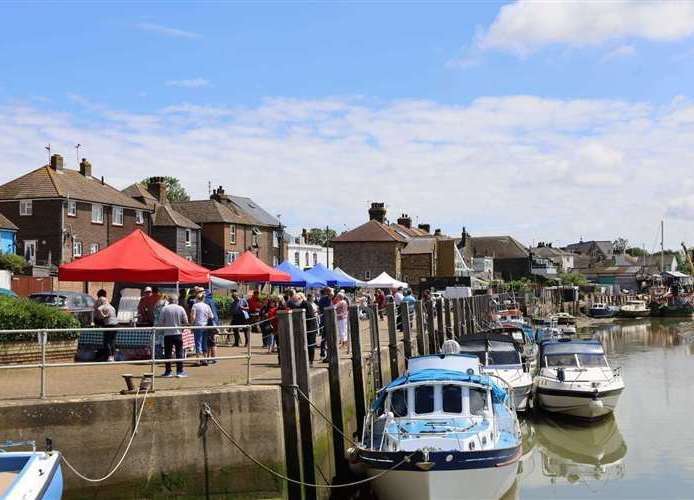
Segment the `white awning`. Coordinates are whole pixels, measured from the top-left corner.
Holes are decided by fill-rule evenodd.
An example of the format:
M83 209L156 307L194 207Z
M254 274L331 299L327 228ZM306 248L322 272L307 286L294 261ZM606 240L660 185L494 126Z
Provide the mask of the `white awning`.
M365 287L370 288L397 288L401 287L405 288L409 285L407 283L397 280L393 278L385 272L382 272L379 276L369 281L365 285Z

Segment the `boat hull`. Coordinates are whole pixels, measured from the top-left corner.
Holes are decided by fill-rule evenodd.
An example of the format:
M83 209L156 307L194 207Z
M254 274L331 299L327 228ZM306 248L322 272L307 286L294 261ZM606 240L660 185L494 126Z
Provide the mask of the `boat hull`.
M645 309L643 310L620 310L617 314L618 317L623 318L646 318L650 316L650 309Z
M529 406L529 400L531 396L532 392L532 384L525 386L520 386L512 388L512 393L514 408L518 411L527 411Z
M597 419L608 415L612 413L616 407L619 397L624 389L622 388L601 392L570 390L537 387L535 396L539 407L548 412L586 419Z
M383 473L395 464L384 463L375 466L371 461L364 464L367 475L371 477L381 475L372 482L379 500L401 500L405 498L430 500L498 499L512 487L516 478L521 450L520 445L511 449L473 452L437 452L429 454L429 461L434 463L430 470L423 470L416 466L419 457L415 456L411 462L391 471ZM375 455L398 455L397 464L407 453L398 453L379 453ZM447 457L455 457L448 461Z
M589 316L593 318L611 318L615 316L617 312L617 311L613 310L603 309L590 309L588 313Z

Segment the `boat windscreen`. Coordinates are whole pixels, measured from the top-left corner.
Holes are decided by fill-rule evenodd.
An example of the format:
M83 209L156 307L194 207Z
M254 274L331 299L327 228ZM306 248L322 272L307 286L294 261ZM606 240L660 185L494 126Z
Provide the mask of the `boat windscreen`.
M487 400L486 393L480 390L471 388L469 391L469 400L470 414L473 415L479 416L483 415L486 407Z
M488 365L506 365L521 364L521 360L520 356L518 352L514 350L510 351L499 351L496 350L488 352Z
M462 413L462 387L458 385L444 385L442 388L442 410L447 413Z
M561 354L545 355L545 367L578 367L575 354Z
M604 368L608 367L607 361L604 355L600 354L578 354L578 358L579 362L582 367L597 367Z
M560 354L572 354L576 353L595 354L605 354L602 345L598 342L578 342L560 342L545 344L543 346L543 352L545 355Z
M432 413L434 410L434 387L429 385L422 385L420 386L416 386L414 390L415 402L415 414L423 414Z
M407 393L407 389L398 389L390 392L390 406L391 410L396 417L404 417L408 415Z

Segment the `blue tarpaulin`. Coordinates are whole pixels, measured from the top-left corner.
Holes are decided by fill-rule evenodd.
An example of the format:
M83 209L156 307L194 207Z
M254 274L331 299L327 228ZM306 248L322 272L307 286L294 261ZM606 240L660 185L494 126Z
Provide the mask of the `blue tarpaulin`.
M459 371L440 369L425 369L409 374L409 373L398 378L393 381L380 391L378 396L374 402L371 408L376 409L383 405L388 390L400 386L410 383L432 381L430 382L450 381L469 382L491 387L493 403L503 403L507 396L507 392L500 386L493 382L489 376L483 375L469 375Z
M337 274L327 268L323 264L319 263L309 270L305 271L305 274L310 275L315 280L325 282L328 286L335 287L354 288L357 286L356 281L352 279L348 279Z
M327 282L305 272L287 261L284 261L274 269L291 275L291 280L286 282L277 282L273 284L283 286L290 286L310 288L318 288L326 286Z

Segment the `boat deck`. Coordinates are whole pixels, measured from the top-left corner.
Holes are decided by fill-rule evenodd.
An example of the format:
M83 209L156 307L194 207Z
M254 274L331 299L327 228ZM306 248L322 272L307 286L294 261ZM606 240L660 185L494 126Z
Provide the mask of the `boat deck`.
M4 495L19 474L20 471L0 471L0 496Z

